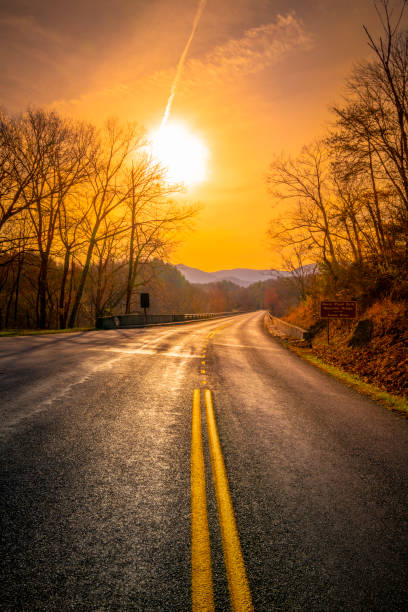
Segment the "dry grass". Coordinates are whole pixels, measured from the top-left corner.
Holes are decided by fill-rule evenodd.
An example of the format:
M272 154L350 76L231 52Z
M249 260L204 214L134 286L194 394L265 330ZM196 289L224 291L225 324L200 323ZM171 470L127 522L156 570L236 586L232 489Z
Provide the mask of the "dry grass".
M307 349L294 345L290 341L286 343L289 348L301 357L331 375L340 380L348 386L354 388L361 393L385 405L390 409L404 414L408 416L408 399L403 396L391 393L363 380L356 375L346 371L336 366L329 364L321 359L313 353L312 349Z
M305 359L339 379L369 396L400 412L407 413L408 395L408 305L403 302L393 302L387 298L376 302L360 315L360 319L369 319L372 324L372 337L359 346L349 346L349 342L358 322L334 320L330 322L330 344L327 343L327 330L323 329L312 339L312 347L307 349L292 341L287 342L288 346ZM308 329L316 320L312 301L308 300L285 317L286 321Z
M20 336L37 335L45 335L66 333L79 332L93 331L97 328L93 327L81 327L77 328L60 329L40 330L19 330L15 329L9 330L0 330L0 337Z

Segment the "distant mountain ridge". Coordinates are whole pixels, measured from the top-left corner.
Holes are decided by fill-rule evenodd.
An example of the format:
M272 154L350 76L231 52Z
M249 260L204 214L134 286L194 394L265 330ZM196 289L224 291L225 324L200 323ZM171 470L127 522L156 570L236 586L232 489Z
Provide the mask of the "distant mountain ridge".
M179 271L190 283L199 284L203 284L224 281L229 281L243 287L247 287L252 284L260 281L273 280L279 277L289 276L290 272L281 271L272 269L268 270L259 270L255 269L239 268L228 270L221 270L213 272L206 272L199 269L190 267L183 264L177 264L176 267Z

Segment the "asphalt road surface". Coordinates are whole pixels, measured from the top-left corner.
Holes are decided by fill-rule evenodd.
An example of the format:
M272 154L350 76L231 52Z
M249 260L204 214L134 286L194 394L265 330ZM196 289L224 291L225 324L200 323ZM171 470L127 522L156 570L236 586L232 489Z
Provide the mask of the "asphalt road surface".
M263 312L183 325L44 336L4 338L0 340L0 394L2 562L1 610L157 610L180 611L196 609L241 610L408 610L408 421L356 393L286 350L263 329ZM206 415L213 408L216 423L209 438Z

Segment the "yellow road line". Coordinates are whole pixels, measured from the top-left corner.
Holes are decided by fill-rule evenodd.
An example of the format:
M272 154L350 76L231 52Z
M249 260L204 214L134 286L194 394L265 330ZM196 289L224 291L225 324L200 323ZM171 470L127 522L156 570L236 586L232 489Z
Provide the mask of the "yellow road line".
M233 612L254 611L243 558L229 488L227 476L216 424L212 400L211 390L205 389L205 400L212 469L215 487L225 563L230 594L230 601Z
M192 611L215 611L214 603L209 532L208 525L206 497L205 475L201 428L200 391L195 388L193 396L192 430L191 451L191 537L192 545L191 549L192 595Z

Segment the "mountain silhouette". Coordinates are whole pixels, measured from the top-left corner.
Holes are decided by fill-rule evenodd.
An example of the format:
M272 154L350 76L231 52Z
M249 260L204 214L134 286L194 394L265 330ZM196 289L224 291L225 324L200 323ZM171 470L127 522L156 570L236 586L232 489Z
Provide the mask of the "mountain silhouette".
M227 270L222 270L211 272L206 272L199 269L187 266L183 264L179 264L175 266L180 272L190 283L203 284L225 281L229 281L243 287L247 287L252 284L260 281L273 280L279 277L291 275L290 273L273 269L266 270L262 270L243 268L238 268Z

